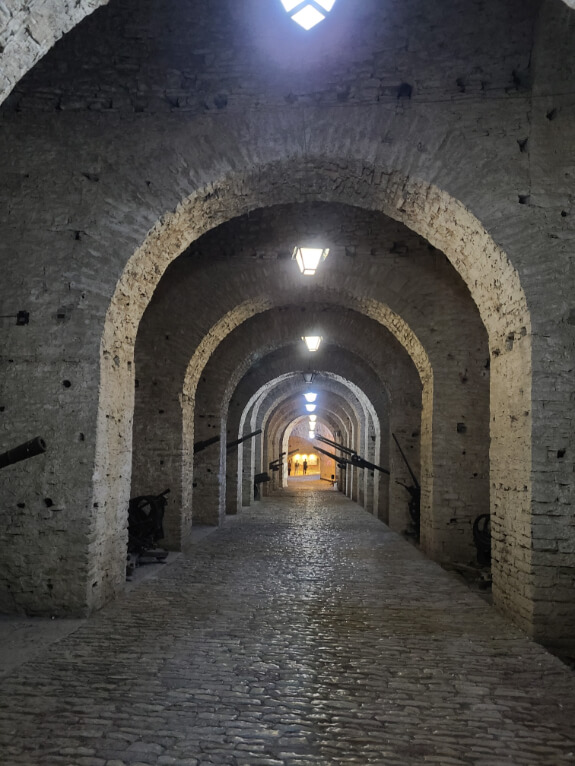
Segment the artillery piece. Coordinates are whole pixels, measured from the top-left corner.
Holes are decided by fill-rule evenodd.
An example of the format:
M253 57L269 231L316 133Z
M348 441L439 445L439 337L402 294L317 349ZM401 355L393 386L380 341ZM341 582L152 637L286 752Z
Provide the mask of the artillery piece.
M135 497L129 500L128 517L128 542L126 572L127 578L132 575L136 567L147 559L158 562L164 562L168 555L168 551L156 549L156 543L164 538L163 523L164 512L167 504L167 499L170 489L166 489L158 495L147 495Z
M391 434L411 476L413 484L408 485L396 479L396 483L405 488L409 492L408 510L410 518L410 525L404 533L418 541L420 536L420 509L421 487L402 449L396 436ZM336 455L316 446L318 451L334 460L340 469L344 469L349 465L370 470L377 470L390 476L390 471L366 460L359 455L352 449L322 436L317 436L314 440L322 442L345 454L343 455Z
M39 436L12 449L0 454L0 469L4 468L17 462L25 460L45 452L47 448L44 440Z
M269 463L269 469L273 471L279 471L280 465L282 458L286 455L286 451L280 453L279 457ZM292 455L298 452L298 450L292 450L287 453L288 459Z
M397 480L396 483L405 488L408 492L410 496L408 504L408 509L412 526L406 530L406 534L412 537L419 542L420 534L420 513L421 487L402 449L396 436L392 432L392 436L409 472L413 482L411 486Z
M391 473L388 470L371 462L366 460L359 455L352 449L344 446L322 436L317 436L315 440L327 444L332 447L346 453L347 457L339 456L329 453L321 448L317 447L318 451L330 457L335 460L339 467L350 465L360 468L366 468L369 470L377 470L388 475Z
M220 436L218 435L208 439L194 443L194 447L193 450L195 454L204 450L208 447L220 441ZM261 428L253 432L233 441L227 442L226 447L227 451L231 450L242 443L262 433Z

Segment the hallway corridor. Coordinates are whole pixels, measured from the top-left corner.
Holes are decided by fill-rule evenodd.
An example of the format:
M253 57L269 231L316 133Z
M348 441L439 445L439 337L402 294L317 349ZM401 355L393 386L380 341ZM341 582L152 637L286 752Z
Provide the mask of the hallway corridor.
M4 766L161 766L316 766L320 764L464 765L485 766L575 763L575 674L514 628L463 585L325 482L306 482L256 504L193 547L193 551L139 585L36 658L14 670L1 683L0 763Z

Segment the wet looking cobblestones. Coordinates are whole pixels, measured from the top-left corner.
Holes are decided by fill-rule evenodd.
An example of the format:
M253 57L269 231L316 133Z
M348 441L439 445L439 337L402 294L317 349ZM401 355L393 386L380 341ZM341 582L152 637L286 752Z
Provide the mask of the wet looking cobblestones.
M217 763L232 766L316 766L320 764L423 764L491 766L575 763L575 674L501 617L488 604L351 501L317 481L263 500L205 539L154 579L149 579L36 658L15 670L1 682L0 762L5 766L200 766Z

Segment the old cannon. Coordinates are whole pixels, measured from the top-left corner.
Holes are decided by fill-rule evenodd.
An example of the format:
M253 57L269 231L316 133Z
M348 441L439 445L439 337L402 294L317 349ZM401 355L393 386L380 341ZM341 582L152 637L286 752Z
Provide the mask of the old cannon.
M480 567L488 567L491 563L491 533L490 514L485 513L478 516L474 521L472 529L473 538L477 553L477 562Z
M5 452L0 455L0 469L4 468L17 462L22 461L43 453L46 451L46 444L40 436L35 438Z
M421 488L416 476L411 467L403 451L395 434L391 434L403 460L410 474L413 484L409 485L396 480L396 483L405 488L409 494L408 509L410 519L410 523L405 533L408 537L412 537L418 542L420 538L420 524Z
M263 472L255 475L254 478L254 500L261 500L261 492L260 485L267 482L271 481L271 478L267 472Z
M410 520L408 527L405 531L406 535L419 541L420 533L420 513L421 487L402 449L396 436L392 434L393 438L412 479L413 485L408 485L396 479L396 483L405 488L409 494L408 508ZM353 450L323 436L317 436L314 440L322 442L343 453L342 455L334 454L316 446L317 451L334 460L340 469L344 470L348 465L373 471L377 470L390 476L389 470L368 461Z
M128 519L128 546L126 570L126 575L131 577L137 565L144 563L144 559L159 561L165 561L168 555L167 551L156 549L157 542L164 539L163 520L167 499L170 489L166 489L158 495L147 495L135 497L129 500Z
M334 459L340 468L345 468L346 465L351 465L358 468L367 469L372 471L377 470L388 475L390 474L388 470L368 461L357 454L355 450L351 449L325 437L318 435L314 440L322 442L344 453L344 456L339 456L329 453L325 450L316 446L316 449L323 454Z
M219 442L221 437L217 435L206 440L195 442L193 449L195 454L205 450L210 446ZM230 451L244 442L262 433L262 428L255 431L235 440L226 443L226 447L227 451Z

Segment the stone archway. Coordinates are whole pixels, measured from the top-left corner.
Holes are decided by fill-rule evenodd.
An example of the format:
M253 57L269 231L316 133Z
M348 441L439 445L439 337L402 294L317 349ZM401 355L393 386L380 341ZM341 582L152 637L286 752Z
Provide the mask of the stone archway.
M223 338L222 332L230 333L248 319L274 307L283 297L277 295L268 287L262 295L254 298L252 302L244 302L226 316L212 328L191 358L188 365L181 398L183 425L181 457L183 469L176 471L185 478L182 487L182 504L185 509L191 508L194 482L193 445L195 438L193 430L194 416L194 404L197 386L208 359ZM362 315L369 318L382 325L399 341L402 346L412 350L412 358L423 387L423 408L425 416L431 421L432 415L431 409L433 398L433 377L429 360L421 344L413 332L404 321L387 307L369 299L356 300L342 293L338 306L349 308L358 308ZM423 452L427 458L426 476L431 475L431 444L429 439ZM431 490L426 495L426 508L431 514ZM220 512L224 510L225 501L222 497ZM226 395L227 402L232 394L231 388Z
M329 161L308 159L274 163L253 173L223 179L209 189L194 194L161 220L129 260L108 309L101 346L101 378L94 490L94 501L118 509L127 499L126 482L117 470L110 469L112 459L122 467L129 461L131 414L133 410L133 375L129 370L139 320L166 267L198 236L229 218L268 204L310 200L335 201L381 211L427 238L430 243L442 250L466 283L487 329L491 351L491 438L492 504L498 602L527 625L528 617L512 595L520 590L525 557L529 558L531 488L531 344L529 312L516 270L479 221L459 202L431 184L354 162L340 161L336 178ZM418 353L406 335L401 341L414 358ZM297 189L285 181L297 177ZM389 327L402 334L394 319ZM346 184L340 183L340 176L346 176ZM205 349L212 343L208 336Z
M362 388L349 379L335 373L327 371L322 371L321 375L327 379L321 385L322 390L331 391L337 395L339 389L347 390L351 396L351 401L356 403L351 407L357 427L353 430L357 438L363 430L364 441L362 445L354 443L348 445L367 455L365 442L368 430L367 423L372 424L374 435L373 449L370 448L370 457L379 456L381 445L381 430L379 418L373 404ZM264 428L271 424L271 432L276 432L278 428L285 431L284 421L286 417L291 419L292 415L285 415L284 410L293 399L293 391L287 391L277 396L273 396L273 387L266 393L266 400L259 400L257 407L262 409L261 421ZM368 498L360 503L371 513L377 505L378 494L374 481L367 481L367 476L363 475L364 486L361 491L361 498ZM363 428L358 427L360 423L364 424Z

